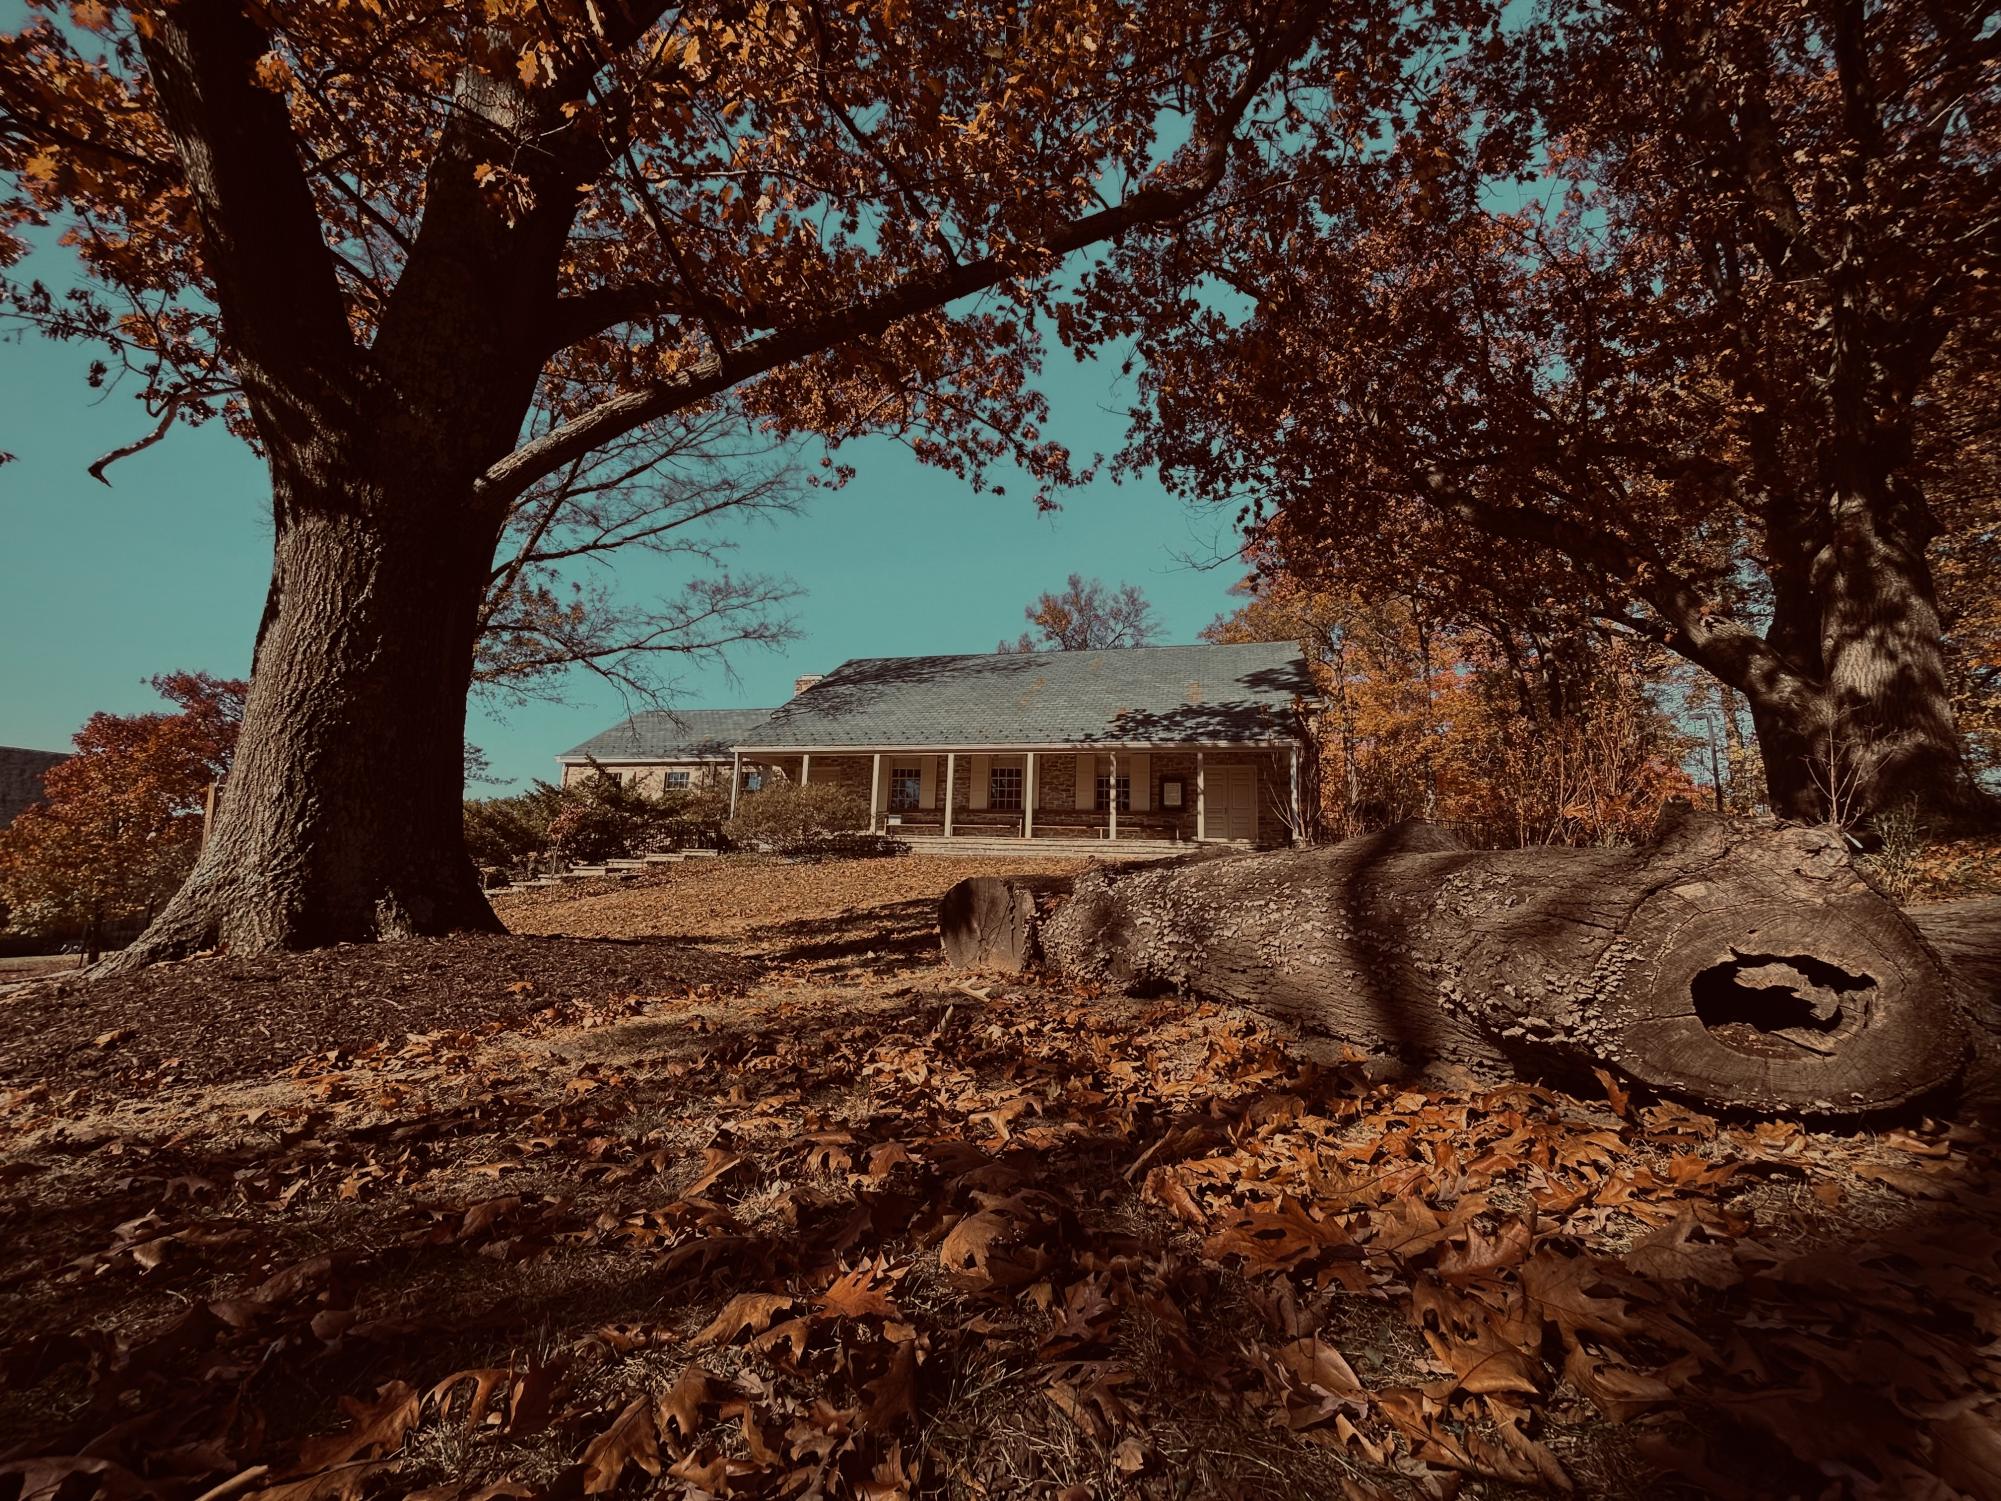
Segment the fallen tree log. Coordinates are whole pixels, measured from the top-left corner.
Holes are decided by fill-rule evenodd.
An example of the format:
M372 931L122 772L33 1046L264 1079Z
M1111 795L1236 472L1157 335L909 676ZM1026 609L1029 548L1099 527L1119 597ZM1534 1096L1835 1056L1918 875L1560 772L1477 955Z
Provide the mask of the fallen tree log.
M1902 1106L1951 1085L1969 1052L1966 1000L1955 974L1909 916L1866 885L1837 834L1777 824L1685 814L1644 847L1473 851L1437 828L1414 824L1317 850L1201 855L1139 865L1096 865L1075 879L1067 901L993 877L959 884L940 905L946 952L961 967L1017 970L1039 963L1072 978L1139 991L1175 991L1235 1002L1410 1061L1449 1060L1481 1070L1566 1076L1597 1067L1713 1108L1833 1115L1865 1115ZM1978 914L1958 913L1949 926L1968 952L1985 947Z

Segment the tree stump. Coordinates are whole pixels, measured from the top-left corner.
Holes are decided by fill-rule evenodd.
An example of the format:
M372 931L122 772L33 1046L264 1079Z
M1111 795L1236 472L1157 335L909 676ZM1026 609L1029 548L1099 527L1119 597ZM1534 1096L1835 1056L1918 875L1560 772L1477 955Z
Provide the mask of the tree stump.
M996 967L1039 947L1047 965L1070 977L1141 991L1185 991L1280 1015L1364 1047L1495 1071L1564 1075L1599 1067L1712 1108L1857 1116L1901 1106L1952 1083L1969 1049L1957 978L1907 915L1868 887L1831 831L1686 814L1645 847L1471 851L1437 828L1414 824L1322 849L1187 858L1086 871L1051 916L1006 895L1011 883L980 877L947 893L946 909L994 916L962 927L947 956L968 967Z

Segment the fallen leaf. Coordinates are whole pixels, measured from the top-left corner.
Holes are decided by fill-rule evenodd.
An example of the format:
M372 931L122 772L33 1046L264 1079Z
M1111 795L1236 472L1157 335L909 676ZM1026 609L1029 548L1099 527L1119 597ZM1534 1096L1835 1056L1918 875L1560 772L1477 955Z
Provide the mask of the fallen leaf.
M657 1435L653 1415L653 1403L643 1396L630 1402L607 1429L587 1446L581 1458L583 1492L588 1495L602 1494L616 1487L627 1468L634 1465L655 1478L662 1474Z
M380 1453L389 1453L401 1447L405 1435L418 1421L421 1403L414 1389L402 1381L392 1381L381 1388L372 1404L343 1396L339 1404L353 1421L345 1431L308 1440L299 1446L301 1468L316 1471Z
M756 1335L769 1327L777 1313L791 1307L795 1300L790 1294L744 1293L730 1299L711 1322L693 1337L692 1344L701 1347L727 1343L746 1330Z
M1693 1210L1686 1209L1671 1223L1634 1244L1622 1258L1627 1268L1638 1274L1663 1280L1692 1281L1718 1290L1735 1286L1744 1279L1729 1246L1710 1242L1698 1242L1693 1239L1699 1228Z
M1641 1413L1672 1399L1673 1391L1665 1382L1656 1377L1612 1362L1590 1352L1581 1344L1573 1344L1567 1353L1563 1374L1573 1387L1585 1396L1612 1422L1624 1423Z
M2001 1425L1997 1425L1997 1409L1990 1407L1971 1408L1931 1426L1933 1466L1941 1480L1978 1501L2001 1501Z
M684 1440L690 1438L700 1426L702 1405L710 1399L710 1381L707 1372L698 1365L691 1364L683 1370L673 1387L658 1400L658 1421L662 1430L671 1430Z

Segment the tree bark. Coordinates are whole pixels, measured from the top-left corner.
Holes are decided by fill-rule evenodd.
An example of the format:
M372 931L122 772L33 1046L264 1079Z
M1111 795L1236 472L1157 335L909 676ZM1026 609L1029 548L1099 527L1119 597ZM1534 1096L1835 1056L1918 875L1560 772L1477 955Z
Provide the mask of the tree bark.
M461 819L465 699L472 664L472 624L485 557L465 521L433 497L349 493L347 515L322 506L296 508L275 549L274 574L238 748L216 825L187 883L137 942L111 962L120 969L213 947L256 953L393 937L499 929L464 849Z
M1847 1116L1887 1111L1936 1094L1957 1078L1969 1045L1957 979L1908 917L1865 885L1838 837L1824 830L1687 814L1639 849L1472 851L1430 826L1410 825L1321 849L1094 867L1077 878L1069 901L1033 925L1032 946L1050 967L1071 978L1135 989L1185 991L1283 1016L1365 1048L1486 1070L1574 1078L1597 1066L1710 1108ZM941 915L999 906L998 896L954 893ZM1014 941L993 956L1004 969L1025 945Z

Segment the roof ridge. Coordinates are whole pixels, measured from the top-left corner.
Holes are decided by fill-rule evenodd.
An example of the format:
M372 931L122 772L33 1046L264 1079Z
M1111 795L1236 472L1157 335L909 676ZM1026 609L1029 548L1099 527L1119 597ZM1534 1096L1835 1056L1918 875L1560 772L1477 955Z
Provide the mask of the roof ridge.
M828 676L858 662L928 661L966 660L1028 656L1073 658L1091 655L1146 652L1230 650L1256 646L1286 647L1298 655L1301 644L1295 640L1232 642L1152 643L1140 646L1041 649L1029 652L1001 651L902 654L847 658L828 671Z

